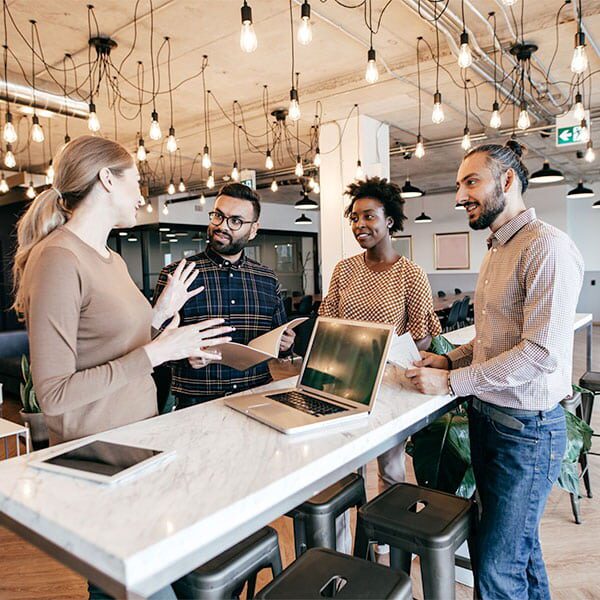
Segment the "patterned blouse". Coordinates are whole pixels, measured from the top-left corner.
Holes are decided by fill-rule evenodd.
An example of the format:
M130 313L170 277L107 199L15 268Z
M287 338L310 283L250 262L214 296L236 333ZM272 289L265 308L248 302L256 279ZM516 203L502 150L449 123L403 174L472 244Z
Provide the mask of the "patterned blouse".
M441 326L433 308L433 302L430 284L423 269L405 257L401 257L390 269L382 272L376 272L369 269L365 261L366 253L362 253L339 262L334 269L328 294L319 308L321 316L395 324L397 334L402 335L409 330L414 340L419 340L429 335L434 336L441 334Z

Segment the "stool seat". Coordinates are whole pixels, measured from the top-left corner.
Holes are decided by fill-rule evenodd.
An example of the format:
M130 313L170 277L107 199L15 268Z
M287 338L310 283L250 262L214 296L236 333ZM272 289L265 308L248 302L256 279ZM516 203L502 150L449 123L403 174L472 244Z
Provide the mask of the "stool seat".
M472 501L454 495L409 484L396 484L359 509L359 516L380 531L387 531L395 537L413 541L418 540L421 545L429 547L445 547L456 545L458 540L465 541L469 528L469 516L472 506ZM416 506L419 502L426 506L416 513Z
M256 576L261 569L270 567L274 576L278 575L282 569L277 532L270 527L265 527L238 544L219 555L172 584L177 598L194 599L198 598L205 599L229 598L240 593L246 581L249 585L248 598L253 598Z
M588 371L580 378L579 383L580 387L587 389L594 393L600 393L600 372L596 371Z
M320 600L324 597L333 597L341 599L387 599L410 600L412 596L411 582L407 575L367 561L349 556L329 549L318 548L308 550L286 569L275 579L257 594L256 598L281 600L292 599Z

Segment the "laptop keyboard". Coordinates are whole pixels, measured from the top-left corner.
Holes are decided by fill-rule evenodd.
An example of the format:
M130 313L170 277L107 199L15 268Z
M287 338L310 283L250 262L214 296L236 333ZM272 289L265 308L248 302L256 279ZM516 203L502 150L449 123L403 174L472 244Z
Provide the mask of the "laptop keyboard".
M316 416L322 416L347 411L348 409L315 398L297 391L291 391L277 394L269 395L267 397L281 403L309 414Z

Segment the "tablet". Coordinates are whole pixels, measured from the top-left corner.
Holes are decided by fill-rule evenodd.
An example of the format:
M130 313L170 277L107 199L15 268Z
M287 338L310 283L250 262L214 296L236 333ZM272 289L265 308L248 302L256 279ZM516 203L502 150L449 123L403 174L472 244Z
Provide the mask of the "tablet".
M83 478L103 483L115 483L133 475L174 455L175 451L166 451L120 444L99 440L95 440L83 444L75 448L52 455L44 459L31 461L29 464L33 467L66 475Z

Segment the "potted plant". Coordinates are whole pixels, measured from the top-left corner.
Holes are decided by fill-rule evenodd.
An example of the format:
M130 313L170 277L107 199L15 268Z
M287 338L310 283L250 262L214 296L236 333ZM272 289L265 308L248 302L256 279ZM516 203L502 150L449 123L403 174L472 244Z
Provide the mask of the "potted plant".
M20 411L20 415L23 423L29 427L31 439L34 447L46 446L49 438L48 430L44 418L38 403L33 385L32 375L28 359L26 355L22 355L21 360L21 371L23 380L20 385L20 396L23 407Z

